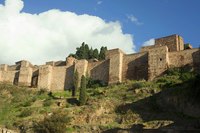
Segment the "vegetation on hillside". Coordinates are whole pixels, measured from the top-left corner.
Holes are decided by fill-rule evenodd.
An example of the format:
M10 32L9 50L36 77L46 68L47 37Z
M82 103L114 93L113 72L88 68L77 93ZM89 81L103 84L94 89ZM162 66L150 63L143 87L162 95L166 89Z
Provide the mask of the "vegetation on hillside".
M168 128L179 129L200 129L200 108L199 103L200 89L199 84L200 80L200 76L189 70L183 69L178 69L174 68L167 71L167 74L160 77L151 82L143 81L128 81L124 83L116 85L101 87L88 88L85 90L87 94L87 103L80 107L78 101L79 95L72 97L70 92L66 91L60 92L48 92L43 89L37 90L5 84L0 84L0 125L4 126L10 129L17 129L23 132L41 132L45 133L60 132L105 132L130 131L152 129L164 129ZM80 90L77 90L77 94L80 94Z
M86 60L91 59L95 59L104 60L105 58L105 54L107 50L107 47L104 47L102 46L99 53L99 50L95 48L96 49L91 48L93 47L89 48L88 44L86 44L83 42L80 47L78 47L76 48L76 52L77 53L68 55L74 57L77 59L88 59Z

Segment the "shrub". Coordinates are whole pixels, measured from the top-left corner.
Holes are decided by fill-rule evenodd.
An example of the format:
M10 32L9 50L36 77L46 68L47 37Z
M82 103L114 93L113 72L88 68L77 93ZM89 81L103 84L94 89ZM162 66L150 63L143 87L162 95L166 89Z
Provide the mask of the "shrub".
M166 71L167 75L180 75L181 71L180 68L170 68Z
M152 82L142 81L138 81L134 83L133 82L132 88L134 89L138 89L146 87L150 88L148 87L156 87L156 85L151 83Z
M164 77L159 77L161 78L157 79L156 84L157 82L160 86L161 87L162 87L166 88L174 86L182 82L180 81L179 76L162 76Z
M44 99L43 106L48 107L46 106L51 106L53 103L52 99L50 98L49 98L45 100Z
M26 107L31 106L32 102L31 100L28 100L21 105L24 107Z
M39 122L33 122L33 128L35 132L42 133L64 133L66 130L66 126L70 121L70 117L66 116L68 115L63 113L58 112L54 112L50 117L45 117L44 120L43 120Z
M186 72L184 73L183 73L180 75L180 79L183 81L187 81L193 78L194 78L194 74L190 72Z
M20 114L19 117L26 117L30 116L33 112L30 108L28 108L24 109Z
M94 80L90 78L89 77L87 84L87 88L92 88L105 87L106 85L106 83L102 82L104 81L98 80Z
M38 95L41 95L47 93L47 90L43 88L38 91Z

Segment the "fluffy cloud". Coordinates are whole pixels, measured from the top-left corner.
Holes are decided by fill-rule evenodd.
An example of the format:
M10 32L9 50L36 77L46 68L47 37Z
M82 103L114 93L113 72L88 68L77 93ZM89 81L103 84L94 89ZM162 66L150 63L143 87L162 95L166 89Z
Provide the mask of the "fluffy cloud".
M142 25L143 23L138 20L138 18L132 15L127 15L127 18L132 22L137 25Z
M153 38L149 40L144 42L143 45L144 46L150 46L155 44L155 38L154 40Z
M5 63L12 64L15 62L23 59L28 60L35 64L40 64L50 60L64 60L67 55L71 53L75 52L76 47L80 46L81 42L85 42L91 46L99 48L103 45L108 47L110 49L115 48L119 48L128 53L134 52L133 37L129 34L124 34L121 26L118 21L114 22L106 22L102 19L98 17L85 14L81 15L78 15L72 12L65 12L58 10L53 9L39 14L33 14L22 12L21 11L23 8L23 0L6 0L4 5L0 5L0 54L1 52L0 60L0 64Z
M102 1L97 1L97 4L100 5L102 4Z

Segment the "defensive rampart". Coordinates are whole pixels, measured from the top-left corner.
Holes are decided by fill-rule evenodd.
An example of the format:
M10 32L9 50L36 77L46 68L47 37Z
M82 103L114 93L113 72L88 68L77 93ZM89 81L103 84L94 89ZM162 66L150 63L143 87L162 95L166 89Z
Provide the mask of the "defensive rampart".
M111 84L119 83L124 82L127 80L152 80L157 77L163 74L168 68L175 67L181 67L188 66L193 67L195 71L200 72L200 49L192 49L184 50L184 43L182 37L175 35L165 37L161 38L155 40L155 45L151 46L142 47L140 52L132 54L126 54L119 49L114 49L106 51L106 59L102 61L95 60L77 60L73 57L69 57L64 61L58 61L56 62L52 61L48 62L44 65L37 66L32 64L28 61L24 60L18 62L14 65L10 66L5 64L0 65L0 82L5 82L13 84L22 86L26 86L38 88L42 88L46 89L50 91L59 91L69 89L73 87L73 79L74 71L77 70L79 74L79 86L80 84L80 80L82 75L89 76L94 80L100 80L106 83Z

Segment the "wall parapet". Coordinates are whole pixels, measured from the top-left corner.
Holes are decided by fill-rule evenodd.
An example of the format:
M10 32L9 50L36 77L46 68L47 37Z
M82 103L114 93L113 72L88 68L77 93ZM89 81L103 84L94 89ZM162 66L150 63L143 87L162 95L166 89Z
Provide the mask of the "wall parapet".
M125 54L122 50L118 49L111 49L106 52L106 59L101 61L95 60L78 60L72 57L68 57L63 61L54 61L46 62L46 65L38 65L40 66L32 65L29 61L23 60L19 61L14 65L10 66L5 64L0 65L0 82L5 82L18 85L28 86L40 88L44 88L50 91L58 91L66 89L69 89L73 87L73 79L74 71L77 70L79 74L79 86L80 86L81 75L88 76L94 80L100 80L106 83L111 84L119 83L123 82L127 80L152 80L157 77L163 74L170 66L181 67L189 64L196 70L200 72L200 49L195 48L183 50L183 45L184 43L183 38L178 35L173 35L156 39L155 40L155 45L142 47L140 52L131 54Z

